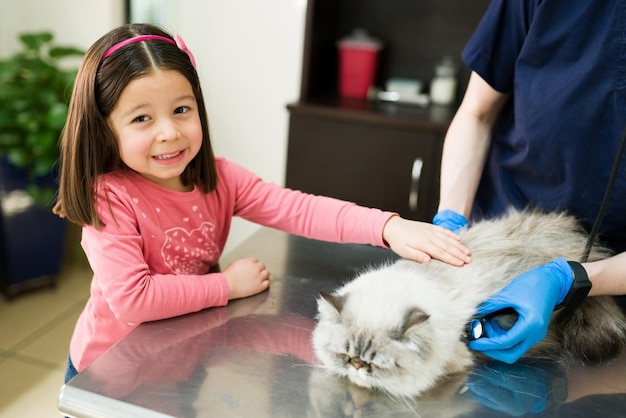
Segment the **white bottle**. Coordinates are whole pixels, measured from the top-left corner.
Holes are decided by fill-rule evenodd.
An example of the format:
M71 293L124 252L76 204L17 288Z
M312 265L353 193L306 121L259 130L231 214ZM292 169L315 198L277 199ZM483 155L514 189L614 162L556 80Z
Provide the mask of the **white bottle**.
M456 73L456 67L452 59L447 55L435 68L435 76L431 82L430 91L431 103L439 105L449 105L453 103L456 97L457 84Z

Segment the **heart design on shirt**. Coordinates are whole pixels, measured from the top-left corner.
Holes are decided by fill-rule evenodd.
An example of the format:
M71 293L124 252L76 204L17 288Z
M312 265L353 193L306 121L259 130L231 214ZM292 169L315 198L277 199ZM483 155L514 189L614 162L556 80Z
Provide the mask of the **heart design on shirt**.
M206 274L211 266L216 264L219 256L219 250L215 242L215 226L208 222L204 222L198 228L188 231L181 227L175 227L164 232L166 237L161 251L164 262L177 274Z

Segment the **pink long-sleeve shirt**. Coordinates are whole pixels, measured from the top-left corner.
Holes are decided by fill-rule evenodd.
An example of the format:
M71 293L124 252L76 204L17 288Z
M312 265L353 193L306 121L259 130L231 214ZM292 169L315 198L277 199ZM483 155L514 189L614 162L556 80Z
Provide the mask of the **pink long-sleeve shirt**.
M330 198L306 194L263 181L251 172L222 158L217 158L218 186L206 195L197 186L192 192L176 192L162 188L129 169L103 175L99 188L98 211L106 226L98 230L89 226L83 228L81 243L94 273L90 297L78 320L70 345L70 354L75 367L80 371L141 323L180 315L227 304L229 291L226 279L222 273L208 273L211 267L217 265L228 236L233 216L239 216L252 222L309 238L337 242L386 246L382 236L384 225L393 214Z

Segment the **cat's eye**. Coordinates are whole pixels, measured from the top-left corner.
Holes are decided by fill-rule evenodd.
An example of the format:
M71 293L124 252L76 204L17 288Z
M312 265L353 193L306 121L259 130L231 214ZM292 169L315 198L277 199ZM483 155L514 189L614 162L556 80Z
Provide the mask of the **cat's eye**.
M342 361L346 364L350 363L351 359L351 357L349 355L345 354L338 354L338 356L341 360Z

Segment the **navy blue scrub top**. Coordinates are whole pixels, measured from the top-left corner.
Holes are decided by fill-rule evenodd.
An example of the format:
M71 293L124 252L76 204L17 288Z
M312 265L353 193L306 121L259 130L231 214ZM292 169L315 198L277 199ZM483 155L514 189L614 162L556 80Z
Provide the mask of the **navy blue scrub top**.
M494 0L462 53L463 60L496 90L512 95L494 127L491 149L475 201L472 218L496 216L511 205L519 208L536 207L549 211L565 210L581 219L589 231L598 212L626 121L626 1L516 0ZM617 251L626 251L626 160L621 165L600 233L602 238Z

